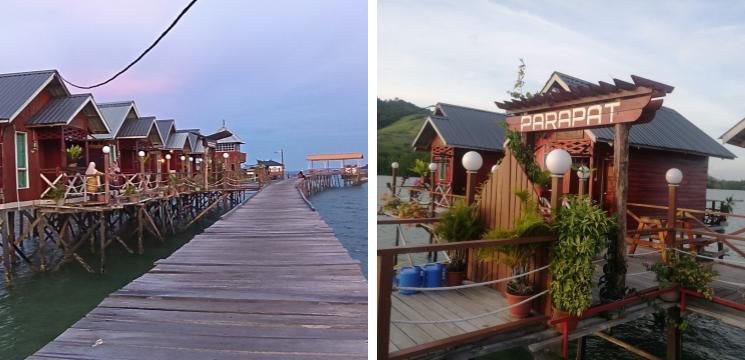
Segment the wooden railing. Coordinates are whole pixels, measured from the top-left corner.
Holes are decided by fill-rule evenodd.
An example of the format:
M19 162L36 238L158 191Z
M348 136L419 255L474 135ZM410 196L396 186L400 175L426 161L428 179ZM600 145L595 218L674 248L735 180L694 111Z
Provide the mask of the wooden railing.
M545 311L531 318L509 322L488 328L475 331L400 350L393 353L389 353L393 285L394 271L397 257L403 255L457 251L469 251L501 245L534 244L539 243L548 245L555 239L552 237L533 237L529 238L520 238L485 240L478 240L441 244L410 245L398 247L377 249L378 265L378 294L377 351L379 359L402 359L420 355L460 344L469 343L488 336L534 326L546 321L547 317ZM378 220L378 225L422 224L435 222L439 219L394 219ZM549 278L544 270L544 275L537 287L539 291L548 289L549 283ZM548 264L534 264L535 270Z

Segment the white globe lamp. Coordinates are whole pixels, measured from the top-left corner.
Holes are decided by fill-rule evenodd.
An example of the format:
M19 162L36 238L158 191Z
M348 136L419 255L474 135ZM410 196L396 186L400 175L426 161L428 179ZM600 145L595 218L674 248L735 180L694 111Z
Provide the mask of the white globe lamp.
M546 166L550 173L555 177L560 177L564 175L570 168L572 164L571 156L566 150L562 149L555 149L548 154L546 158Z
M165 157L166 160L170 160L171 159L171 155L170 154L166 154Z
M683 175L682 171L676 168L671 168L666 172L665 177L665 178L667 182L670 186L679 186L681 183L683 179Z
M112 149L108 146L104 146L102 149L102 152L105 154L109 154L111 150Z
M145 153L144 151L139 151L138 154L139 157L143 157L144 158L146 154Z
M399 163L397 162L392 162L391 164L391 168L394 169L398 169L399 167Z
M576 173L579 179L581 179L585 180L589 178L590 174L590 169L586 166L582 165L584 166L579 167L579 168Z
M483 158L478 152L474 151L470 151L463 155L462 162L462 166L469 172L475 172L479 170L483 164Z

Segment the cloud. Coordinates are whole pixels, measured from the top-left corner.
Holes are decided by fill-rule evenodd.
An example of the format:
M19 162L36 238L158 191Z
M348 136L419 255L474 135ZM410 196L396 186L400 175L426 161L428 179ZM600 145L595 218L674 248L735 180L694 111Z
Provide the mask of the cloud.
M608 81L615 77L627 80L632 73L676 86L675 91L665 99L665 105L676 109L715 139L745 114L745 105L740 96L745 90L745 69L738 63L745 55L744 27L738 20L744 12L742 6L728 8L705 2L686 2L686 6L672 6L678 3L665 2L617 4L557 1L551 2L433 1L401 1L381 0L378 13L378 96L385 98L399 97L423 106L442 101L491 110L498 110L492 102L508 98L506 92L514 82L519 58L524 58L527 64L527 90L539 90L552 71L557 70L591 81ZM745 178L745 150L728 148L740 157L734 161L710 160L710 175L726 178Z

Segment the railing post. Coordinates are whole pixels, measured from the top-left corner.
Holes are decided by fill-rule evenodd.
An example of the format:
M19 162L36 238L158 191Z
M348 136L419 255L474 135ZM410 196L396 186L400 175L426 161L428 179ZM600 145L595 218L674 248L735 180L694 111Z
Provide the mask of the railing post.
M394 162L391 164L392 172L392 177L391 188L392 194L395 198L396 194L396 186L397 170L399 166L399 162Z
M683 175L681 171L675 168L671 168L666 173L665 177L668 184L668 192L667 233L665 241L666 248L673 249L675 246L676 230L675 232L677 209L677 189L682 181Z
M392 303L391 299L393 276L393 258L389 255L378 253L378 304L377 345L378 359L388 359L389 350L390 332L391 308Z

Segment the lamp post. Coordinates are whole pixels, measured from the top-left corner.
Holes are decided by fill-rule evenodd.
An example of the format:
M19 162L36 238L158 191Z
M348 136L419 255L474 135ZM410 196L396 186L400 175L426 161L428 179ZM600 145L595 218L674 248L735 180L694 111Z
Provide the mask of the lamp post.
M170 154L166 154L165 156L166 168L166 173L168 177L170 174L170 161L172 157Z
M192 163L194 160L195 159L191 156L188 157L187 168L187 173L190 177L192 174Z
M681 183L683 178L683 174L678 168L671 168L666 172L665 177L666 181L668 184L668 203L667 224L668 232L665 240L667 249L672 249L674 246L676 233L674 229L676 224L677 202L677 190Z
M397 170L399 167L399 163L397 162L393 162L391 163L392 173L392 183L391 188L393 196L395 197L396 193L396 182Z
M428 166L430 173L430 209L431 217L434 217L435 213L435 173L438 167L437 163L432 162Z
M563 175L570 169L572 162L571 156L565 149L554 149L546 156L546 166L551 174L552 181L551 190L551 206L555 217L561 205L561 199L563 188Z
M579 197L584 195L586 191L585 187L588 179L590 175L590 170L586 165L585 167L584 165L580 167L576 173L578 177L579 181L579 186L578 193Z
M186 164L185 159L186 161L186 157L185 155L181 155L180 157L181 163L181 172L184 173L186 172Z
M224 181L223 186L226 187L227 187L228 168L227 164L229 156L230 155L226 152L223 152L222 154L223 160L224 158L223 165L224 177Z
M109 173L110 175L109 166L110 157L109 154L111 150L110 146L105 146L101 149L104 155L104 201L107 205L110 201L110 184Z
M280 151L276 151L273 153L279 153L281 158L282 169L281 174L282 172L282 179L286 178L285 177L285 167L283 153L283 149L278 150Z
M473 175L482 167L483 163L483 158L478 152L474 151L470 151L463 155L462 162L462 166L466 169L467 173L466 192L466 201L468 205L472 205L474 198L474 184Z

